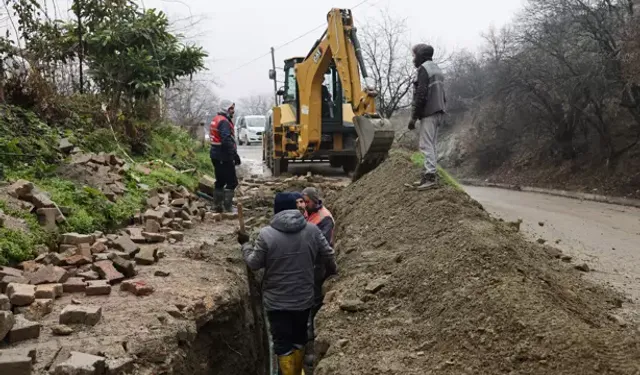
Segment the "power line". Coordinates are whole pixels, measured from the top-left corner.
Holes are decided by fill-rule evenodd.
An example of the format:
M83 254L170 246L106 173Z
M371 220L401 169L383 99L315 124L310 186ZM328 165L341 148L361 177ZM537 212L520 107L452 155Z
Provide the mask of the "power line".
M326 26L326 23L323 23L312 29L295 38L288 41L274 48L274 50L280 49L303 38L316 31ZM222 75L226 76L239 70L271 54L270 51L253 59L227 72ZM354 9L372 0L363 0L355 5L349 9Z

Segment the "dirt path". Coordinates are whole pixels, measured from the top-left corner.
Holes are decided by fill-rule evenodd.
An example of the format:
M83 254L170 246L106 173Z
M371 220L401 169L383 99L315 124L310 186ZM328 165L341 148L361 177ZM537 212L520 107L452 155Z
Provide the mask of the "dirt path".
M640 209L587 201L583 201L540 194L482 187L464 186L467 193L482 204L494 216L509 221L523 220L521 230L532 241L543 239L574 258L574 263L587 263L594 271L589 274L593 278L612 285L628 294L637 305L640 301L640 253L637 248L640 243ZM640 315L636 311L635 318L640 320Z

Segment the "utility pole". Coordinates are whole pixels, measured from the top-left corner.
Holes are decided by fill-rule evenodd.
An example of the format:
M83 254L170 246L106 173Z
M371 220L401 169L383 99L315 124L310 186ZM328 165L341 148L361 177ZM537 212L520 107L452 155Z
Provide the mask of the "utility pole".
M79 59L79 76L80 90L80 94L84 94L84 86L83 63L84 54L83 41L83 29L81 15L81 0L75 0L75 12L77 17L78 27L79 54L78 52Z
M278 107L278 97L277 90L278 92L277 83L277 77L275 61L275 51L274 47L271 47L272 68L273 73L272 76L274 87L274 105Z

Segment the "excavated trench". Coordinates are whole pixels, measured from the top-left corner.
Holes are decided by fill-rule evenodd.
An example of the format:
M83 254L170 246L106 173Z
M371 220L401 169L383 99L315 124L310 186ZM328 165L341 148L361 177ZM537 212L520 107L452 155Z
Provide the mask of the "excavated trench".
M196 322L197 332L193 340L189 344L184 343L182 359L176 363L173 369L174 374L197 375L220 375L224 374L235 375L245 375L249 374L264 375L269 375L269 344L262 312L262 306L259 291L259 281L257 275L251 274L250 288L240 285L239 299L217 307L211 312Z

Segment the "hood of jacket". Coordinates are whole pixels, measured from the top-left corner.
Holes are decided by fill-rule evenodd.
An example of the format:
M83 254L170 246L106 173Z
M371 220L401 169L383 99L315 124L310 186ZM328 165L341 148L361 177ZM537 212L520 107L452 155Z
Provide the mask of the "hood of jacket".
M227 110L236 104L230 100L228 100L224 99L219 102L218 110L218 114L223 115L228 118L230 117Z
M305 217L299 210L295 209L296 210L285 210L280 212L273 217L270 224L273 228L281 232L288 233L296 233L301 231L305 228L307 223Z
M423 65L427 61L432 60L433 56L433 49L431 46L424 44L419 44L413 47L414 57L414 67L418 68Z

